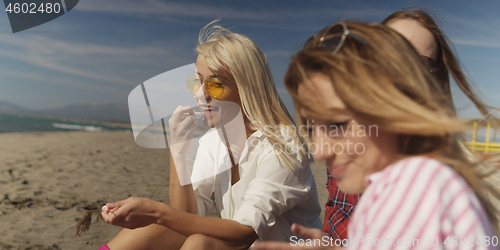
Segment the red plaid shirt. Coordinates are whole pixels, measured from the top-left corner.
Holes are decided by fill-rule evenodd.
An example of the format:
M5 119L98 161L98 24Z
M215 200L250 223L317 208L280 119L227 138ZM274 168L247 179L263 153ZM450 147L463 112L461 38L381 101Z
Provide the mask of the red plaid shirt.
M335 239L347 239L347 232L349 220L356 205L361 195L356 195L346 194L339 190L336 182L331 175L327 171L327 180L326 187L329 193L329 197L327 202L325 205L326 210L324 223L323 230L325 232L331 237Z

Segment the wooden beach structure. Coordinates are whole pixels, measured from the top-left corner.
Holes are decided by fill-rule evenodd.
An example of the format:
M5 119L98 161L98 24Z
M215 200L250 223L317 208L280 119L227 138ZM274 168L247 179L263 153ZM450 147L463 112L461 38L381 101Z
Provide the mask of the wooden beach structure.
M472 139L466 142L467 146L470 148L473 153L486 155L491 154L500 154L500 129L493 127L491 123L484 120L474 119L470 119L465 121L472 125L473 129L472 134ZM484 141L478 139L478 131L481 129L485 129Z

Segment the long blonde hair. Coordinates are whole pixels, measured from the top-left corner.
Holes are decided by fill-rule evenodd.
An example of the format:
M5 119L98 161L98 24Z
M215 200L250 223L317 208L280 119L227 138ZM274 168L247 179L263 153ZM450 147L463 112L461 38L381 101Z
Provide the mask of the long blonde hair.
M293 57L285 78L285 85L294 99L298 117L301 109L325 119L335 115L335 111L326 109L324 104L319 101L312 103L298 98L297 89L300 84L310 84L307 80L311 74L320 73L328 76L336 92L346 106L357 118L378 126L381 129L399 134L400 142L400 156L425 155L435 158L449 165L464 178L474 191L484 207L492 225L498 231L497 210L488 198L485 189L497 195L500 191L483 181L483 170L478 162L466 156L461 148L461 134L467 127L462 121L455 117L450 100L440 86L436 78L431 75L410 43L395 31L383 25L347 22L350 32L340 50L333 55L331 51L307 45ZM304 119L299 119L300 126L304 123Z
M253 130L259 130L264 133L282 162L293 172L300 169L302 165L292 153L298 153L301 159L306 160L302 148L303 143L296 133L294 122L278 94L265 55L253 41L244 35L233 33L219 25L213 25L214 21L203 28L199 37L199 44L196 48L203 62L209 69L226 78L233 80L238 89L243 111L247 121L247 127ZM292 140L286 140L289 135ZM286 135L281 134L284 130Z

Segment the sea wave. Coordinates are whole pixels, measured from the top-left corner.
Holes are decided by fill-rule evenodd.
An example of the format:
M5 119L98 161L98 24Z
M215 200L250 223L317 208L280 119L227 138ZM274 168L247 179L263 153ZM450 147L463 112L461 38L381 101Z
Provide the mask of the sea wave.
M90 132L98 132L103 130L103 128L102 127L86 125L82 125L66 124L56 123L52 123L52 125L54 128L72 130L78 130Z

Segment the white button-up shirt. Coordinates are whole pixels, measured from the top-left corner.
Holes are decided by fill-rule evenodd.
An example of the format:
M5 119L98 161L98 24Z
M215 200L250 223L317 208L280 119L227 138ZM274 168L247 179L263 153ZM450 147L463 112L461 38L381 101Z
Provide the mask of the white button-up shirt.
M231 186L231 163L226 146L221 140L216 130L212 129L201 138L193 169L192 180L200 180L193 175L212 176L200 181L193 182L193 187L196 197L199 215L206 216L214 207L221 218L234 220L253 228L261 240L289 241L292 235L291 226L294 222L303 225L320 229L322 225L319 216L321 209L319 204L315 181L307 161L305 161L303 169L296 174L292 173L279 159L272 146L261 131L256 131L246 140L244 149L238 162L240 180Z

